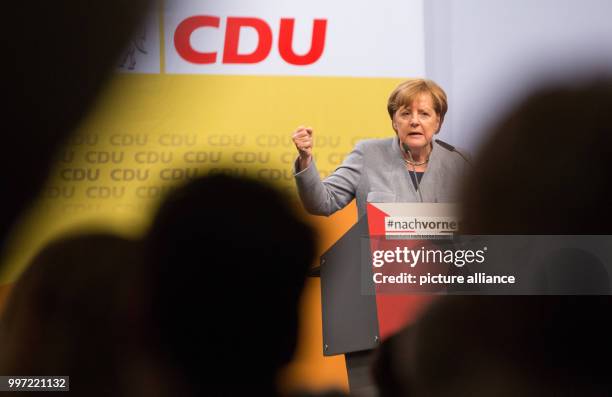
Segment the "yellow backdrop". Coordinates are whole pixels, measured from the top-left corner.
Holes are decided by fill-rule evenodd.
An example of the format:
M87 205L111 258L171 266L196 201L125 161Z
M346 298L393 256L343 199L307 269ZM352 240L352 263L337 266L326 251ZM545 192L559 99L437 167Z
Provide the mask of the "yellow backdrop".
M0 280L0 298L43 244L61 233L85 226L101 227L137 237L146 229L152 212L164 193L175 184L214 170L272 180L295 196L295 188L291 168L296 152L291 140L291 132L300 124L312 126L315 132L315 156L322 176L331 173L359 139L393 135L386 109L386 97L398 83L398 79L294 77L171 75L162 73L149 75L135 74L118 74L92 113L69 144L59 155L48 183L32 210L20 222L9 246ZM347 388L343 357L324 358L322 354L320 291L318 279L310 279L307 284L302 306L301 338L296 359L287 371L284 382L289 388L297 385L316 388L333 386ZM320 252L324 251L356 221L356 210L353 204L330 218L310 217L320 234Z

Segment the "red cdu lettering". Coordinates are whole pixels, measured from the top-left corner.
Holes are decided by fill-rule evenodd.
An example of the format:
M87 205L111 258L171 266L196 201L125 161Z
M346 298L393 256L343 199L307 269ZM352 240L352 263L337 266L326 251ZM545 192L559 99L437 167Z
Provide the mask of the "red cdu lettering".
M266 22L258 18L228 17L227 23L223 59L223 63L257 63L265 59L268 55L272 46L272 33L271 29ZM255 50L249 54L238 54L240 32L243 27L247 27L255 29L258 35L258 44Z
M288 63L294 65L307 65L316 62L321 56L324 48L327 20L323 19L315 19L313 23L312 40L310 50L305 55L296 55L292 47L295 19L283 18L280 23L279 44L278 42L280 56Z
M196 29L206 27L219 28L220 17L199 15L200 16L193 16L186 19L179 24L174 35L174 42L177 53L184 59L195 64L208 64L216 62L217 52L201 52L194 50L190 43L190 38L192 34Z

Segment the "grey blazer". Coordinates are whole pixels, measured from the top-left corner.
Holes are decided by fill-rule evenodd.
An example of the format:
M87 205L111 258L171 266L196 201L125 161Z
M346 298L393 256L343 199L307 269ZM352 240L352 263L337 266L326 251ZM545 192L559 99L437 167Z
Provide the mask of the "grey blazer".
M367 202L420 202L420 198L409 175L397 137L383 139L371 139L358 142L354 149L334 172L321 181L314 159L307 168L296 173L297 164L294 164L294 171L298 192L306 210L312 214L328 216L345 207L352 199L356 198L359 218L365 215ZM458 202L462 182L469 169L468 163L456 152L451 152L433 141L433 149L431 153L428 166L420 182L420 189L424 202Z

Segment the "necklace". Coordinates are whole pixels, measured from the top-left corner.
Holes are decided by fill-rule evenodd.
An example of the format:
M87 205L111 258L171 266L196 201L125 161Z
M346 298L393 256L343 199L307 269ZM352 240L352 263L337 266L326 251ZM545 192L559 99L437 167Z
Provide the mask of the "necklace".
M416 166L420 166L425 164L428 163L429 159L429 156L428 158L421 162L414 162L410 160L406 159L404 159L405 163L408 165Z
M414 167L423 165L428 163L431 153L431 148L425 160L421 162L414 162L410 150L406 144L404 144L405 146L404 152L411 158L409 159L403 158L406 164L407 165L411 165Z

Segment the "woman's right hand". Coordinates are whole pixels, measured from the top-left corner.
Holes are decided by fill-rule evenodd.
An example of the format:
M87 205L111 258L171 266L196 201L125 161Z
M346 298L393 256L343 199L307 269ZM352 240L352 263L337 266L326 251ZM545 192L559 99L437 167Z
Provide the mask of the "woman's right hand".
M293 141L299 154L298 164L300 170L307 168L310 163L312 158L313 140L313 129L310 127L299 126L292 136Z

